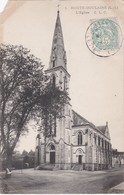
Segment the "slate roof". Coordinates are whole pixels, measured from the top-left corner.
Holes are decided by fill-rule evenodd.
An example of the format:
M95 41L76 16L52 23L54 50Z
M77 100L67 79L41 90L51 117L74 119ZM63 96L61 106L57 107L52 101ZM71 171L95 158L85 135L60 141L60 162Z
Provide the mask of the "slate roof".
M85 126L87 124L98 130L103 134L105 134L106 128L106 126L96 126L91 122L90 122L86 119L73 110L72 109L73 119L73 126L79 126L84 124Z
M73 125L75 126L76 125L89 124L90 122L86 119L73 110L72 109L73 119Z
M91 122L90 122L86 119L73 110L72 109L73 117L73 126L81 125L85 124L83 125L88 124L90 125L95 128L97 127Z
M97 126L98 129L104 134L105 134L106 128L106 126Z

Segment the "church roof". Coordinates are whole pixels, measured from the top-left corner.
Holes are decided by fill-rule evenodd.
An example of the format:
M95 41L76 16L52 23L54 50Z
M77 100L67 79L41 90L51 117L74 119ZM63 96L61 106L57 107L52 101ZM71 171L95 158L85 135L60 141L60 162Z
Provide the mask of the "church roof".
M106 128L106 126L97 126L98 129L104 134L105 134Z
M76 125L91 124L94 128L96 126L94 124L90 122L86 119L73 110L72 109L73 117L73 123L74 127Z
M91 122L90 122L86 119L73 110L72 109L73 121L73 127L78 126L86 125L90 125L91 127L96 129L96 130L100 132L106 136L109 137L109 133L107 136L106 132L106 129L108 125L108 124L107 122L105 126L96 126Z

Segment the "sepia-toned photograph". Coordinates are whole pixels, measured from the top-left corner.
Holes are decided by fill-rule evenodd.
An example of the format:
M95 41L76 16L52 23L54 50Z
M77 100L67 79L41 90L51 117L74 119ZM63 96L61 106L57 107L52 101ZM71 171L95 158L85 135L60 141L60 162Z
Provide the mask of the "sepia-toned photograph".
M124 11L124 0L1 0L0 3L0 194L124 194L124 81L124 48L123 44L124 32L124 25L123 21Z

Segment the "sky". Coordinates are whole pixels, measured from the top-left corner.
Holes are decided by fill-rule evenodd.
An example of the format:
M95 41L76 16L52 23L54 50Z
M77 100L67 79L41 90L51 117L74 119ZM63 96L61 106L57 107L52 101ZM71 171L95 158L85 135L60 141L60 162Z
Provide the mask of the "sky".
M97 126L105 125L107 120L108 122L111 139L112 147L116 148L120 151L124 151L124 114L123 109L124 105L123 92L123 64L124 60L123 55L123 45L115 55L105 58L98 57L89 50L85 41L85 36L87 29L92 21L95 19L108 18L116 20L120 26L121 30L123 30L122 21L119 8L116 4L110 5L105 4L104 1L95 0L91 1L81 0L83 1L65 1L59 0L48 1L50 0L42 1L30 1L28 0L10 16L8 18L4 24L3 42L7 43L20 45L21 44L25 47L31 49L31 53L40 58L45 66L44 70L48 68L51 51L53 34L57 15L57 5L59 4L61 24L63 32L65 49L67 54L67 67L68 71L71 76L70 83L70 93L72 108L85 118L93 123ZM26 136L22 137L18 145L17 149L21 151L25 149L28 151L35 148L35 144L36 130L32 122L30 125L30 133Z

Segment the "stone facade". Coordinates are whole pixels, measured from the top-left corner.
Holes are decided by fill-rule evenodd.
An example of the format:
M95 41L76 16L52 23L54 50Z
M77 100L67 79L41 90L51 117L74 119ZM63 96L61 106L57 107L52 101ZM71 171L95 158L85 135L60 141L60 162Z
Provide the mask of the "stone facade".
M73 120L72 133L72 137L73 153L72 151L73 161L71 162L79 164L84 164L84 169L91 170L105 169L110 167L111 165L111 146L109 132L108 128L108 124L107 122L105 126L97 127L82 117L74 111L73 112ZM80 141L81 138L81 143Z
M88 170L92 170L105 169L111 167L111 146L108 125L102 126L97 127L74 111L70 103L65 105L63 112L63 117L56 120L55 133L50 136L46 138L46 143L45 143L43 134L39 133L35 141L37 142L36 147L36 165L42 165L46 164L47 165L52 164L57 169L69 169L82 170L84 169ZM62 90L66 90L69 95L69 89L70 75L67 70L67 63L66 52L64 47L64 43L61 24L60 19L59 12L58 10L56 23L54 33L52 46L49 67L46 71L46 74L50 76L52 82ZM43 158L45 154L46 158Z

